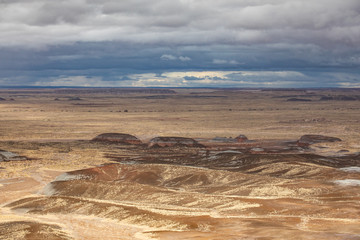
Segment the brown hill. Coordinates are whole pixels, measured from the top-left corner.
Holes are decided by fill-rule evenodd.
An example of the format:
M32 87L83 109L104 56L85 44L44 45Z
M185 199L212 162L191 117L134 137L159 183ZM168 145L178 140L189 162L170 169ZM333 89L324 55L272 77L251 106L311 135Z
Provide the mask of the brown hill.
M142 144L142 143L138 138L134 136L129 134L117 133L105 133L101 134L92 139L92 141L96 141L113 143L117 143L135 145Z
M312 145L310 144L325 142L332 142L341 141L341 139L339 138L326 136L320 135L304 135L297 141L298 146L303 146L301 147Z
M149 143L149 147L153 147L157 146L162 147L173 147L177 146L194 147L204 147L195 140L191 138L177 137L156 137L152 139L151 139Z

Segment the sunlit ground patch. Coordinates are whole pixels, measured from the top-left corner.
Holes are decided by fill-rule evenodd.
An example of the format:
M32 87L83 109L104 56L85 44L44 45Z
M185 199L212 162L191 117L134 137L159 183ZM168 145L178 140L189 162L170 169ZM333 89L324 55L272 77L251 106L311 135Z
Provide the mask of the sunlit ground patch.
M336 180L333 182L342 186L360 186L360 180L354 179L346 179L342 180Z
M360 167L359 167L353 166L355 167L350 167L340 168L340 170L347 172L360 172Z

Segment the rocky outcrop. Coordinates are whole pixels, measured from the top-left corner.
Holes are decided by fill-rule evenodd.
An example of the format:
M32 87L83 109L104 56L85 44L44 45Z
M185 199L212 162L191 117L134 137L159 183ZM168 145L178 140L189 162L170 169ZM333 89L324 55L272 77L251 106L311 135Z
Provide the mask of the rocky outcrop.
M216 137L210 140L211 142L218 143L240 143L247 142L249 141L247 137L244 135L240 135L235 138L229 137Z
M304 135L297 141L297 145L302 147L306 147L312 144L324 142L334 142L341 141L341 139L339 138L326 136L320 135Z
M216 137L212 139L211 138L211 142L222 143L232 143L237 142L237 140L231 137L230 138L224 137Z
M240 134L242 135L240 135L235 138L237 142L241 142L239 143L243 142L247 142L248 140L248 138L244 135Z
M333 96L322 96L320 99L320 101L330 101L334 100L339 101L355 101L360 100L360 96L354 96L340 95L337 95Z
M27 160L27 158L23 156L18 155L18 154L6 151L0 150L0 162L15 161Z
M149 143L149 147L174 147L178 146L185 147L204 147L195 140L191 138L177 137L154 137L156 138L151 139Z
M105 133L101 134L92 139L92 141L106 142L111 143L117 143L124 144L137 145L142 144L141 140L134 136L129 134L117 133Z
M309 102L313 100L310 99L296 98L290 98L286 100L289 102Z

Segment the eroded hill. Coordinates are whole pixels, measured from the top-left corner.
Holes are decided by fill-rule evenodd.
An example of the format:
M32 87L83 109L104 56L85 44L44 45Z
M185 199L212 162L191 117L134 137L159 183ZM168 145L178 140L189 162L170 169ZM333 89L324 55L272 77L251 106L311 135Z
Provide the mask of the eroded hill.
M4 204L2 211L8 213L8 220L0 225L0 229L8 239L17 234L25 239L33 239L28 236L37 236L41 239L96 239L106 234L113 239L222 239L243 238L290 239L355 239L359 238L360 214L360 154L338 154L334 156L319 155L308 145L298 144L298 140L289 141L269 140L250 140L231 143L201 139L199 146L189 146L182 144L166 145L154 147L151 140L148 145L101 141L87 141L67 143L73 149L97 148L109 162L105 165L68 172L61 174L49 183L43 185L36 194L32 194ZM334 140L323 136L323 141ZM84 232L85 225L90 228Z

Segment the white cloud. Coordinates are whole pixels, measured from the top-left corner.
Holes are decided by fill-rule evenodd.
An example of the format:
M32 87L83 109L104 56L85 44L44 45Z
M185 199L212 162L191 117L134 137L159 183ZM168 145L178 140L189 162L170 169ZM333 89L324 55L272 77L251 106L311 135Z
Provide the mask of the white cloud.
M87 56L82 55L78 55L74 54L76 55L61 55L53 56L49 56L49 60L54 61L63 61L72 60L81 59L87 57Z
M162 60L168 61L168 60L172 61L179 60L183 62L190 61L191 61L191 58L186 56L179 56L179 57L169 54L164 54L159 58Z
M292 79L301 77L307 80L307 76L297 72L291 71L284 72L276 71L205 71L192 71L190 72L165 72L159 75L153 73L139 74L134 74L127 76L131 79L120 83L124 86L129 83L134 87L200 87L202 86L213 87L288 87L295 83Z
M180 56L179 59L179 60L183 62L190 61L191 61L191 58L189 57L184 56Z
M53 77L40 79L34 83L29 82L28 78L21 76L13 78L0 78L0 86L9 86L14 85L14 82L18 82L23 86L70 86L91 87L278 87L319 87L317 80L325 81L320 87L331 87L336 86L346 88L360 88L360 82L355 78L360 76L355 74L335 73L323 73L315 75L307 75L303 73L295 71L172 71L160 73L151 73L131 74L124 76L120 76L116 79L109 80L103 77L94 77L82 75ZM352 81L344 81L344 79L352 79Z
M167 78L179 78L192 77L200 79L211 78L227 78L227 75L235 73L238 73L235 71L186 71L182 72L166 72L161 75Z
M359 77L359 82L356 83L352 82L342 82L338 83L338 86L342 88L360 88L360 79Z
M163 54L160 58L160 59L165 60L169 60L174 61L172 60L177 60L177 57L169 54Z
M65 86L72 87L70 86L87 87L99 87L112 86L112 84L110 83L104 82L101 77L97 77L77 76L61 76L57 78L56 78L40 80L33 85L38 86Z
M131 80L123 82L122 84L131 84L132 87L184 87L188 86L186 80L180 77L176 76L170 77L166 77L166 73L165 75L159 75L161 76L151 73L147 73L145 74L133 74L128 76Z
M226 65L236 65L241 64L238 61L234 60L229 60L217 59L213 59L213 64Z

